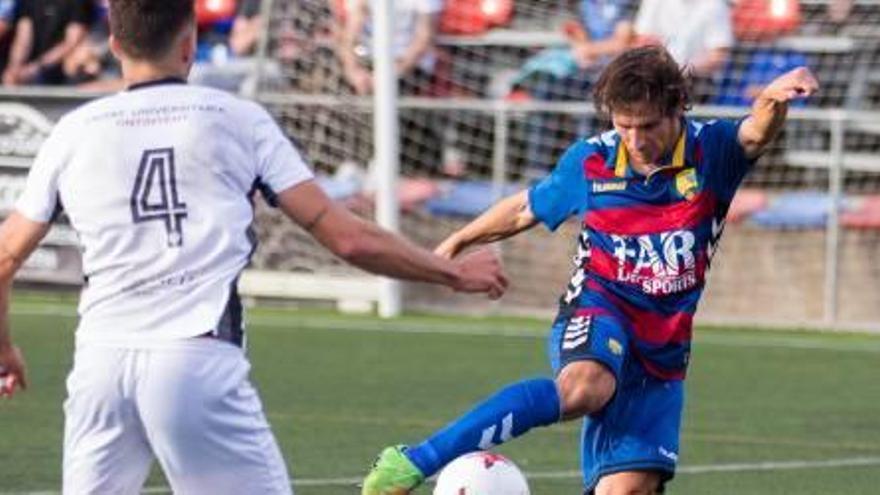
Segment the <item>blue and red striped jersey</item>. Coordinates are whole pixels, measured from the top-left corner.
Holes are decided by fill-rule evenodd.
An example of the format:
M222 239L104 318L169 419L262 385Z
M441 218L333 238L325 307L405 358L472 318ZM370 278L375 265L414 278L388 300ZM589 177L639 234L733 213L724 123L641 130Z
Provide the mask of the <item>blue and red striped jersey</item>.
M650 373L665 380L684 378L689 358L693 316L704 286L706 273L723 229L725 216L734 194L753 162L745 154L737 138L739 123L721 120L701 122L683 118L683 131L673 151L660 162L662 166L647 176L640 175L629 166L626 149L615 130L577 142L565 152L552 173L529 190L530 207L537 219L553 231L569 217L577 216L582 222L575 272L560 303L566 306L586 307L618 316L625 321L631 334L632 349Z

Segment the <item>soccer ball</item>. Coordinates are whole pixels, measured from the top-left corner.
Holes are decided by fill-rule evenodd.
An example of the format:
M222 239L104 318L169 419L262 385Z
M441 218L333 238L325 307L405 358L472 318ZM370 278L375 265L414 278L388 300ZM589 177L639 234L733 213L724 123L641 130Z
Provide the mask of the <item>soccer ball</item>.
M466 454L456 459L446 466L438 476L433 495L529 495L530 493L525 477L515 464L504 456L490 452L482 451Z

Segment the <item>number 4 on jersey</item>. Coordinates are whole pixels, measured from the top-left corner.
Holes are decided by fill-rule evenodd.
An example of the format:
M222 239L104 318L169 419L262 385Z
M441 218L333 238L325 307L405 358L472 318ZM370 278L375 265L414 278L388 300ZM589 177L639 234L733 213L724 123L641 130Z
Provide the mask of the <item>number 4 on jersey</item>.
M169 247L180 247L183 243L182 220L187 217L186 204L180 201L177 189L173 148L164 148L147 150L142 155L130 201L132 218L135 223L161 220L165 223Z

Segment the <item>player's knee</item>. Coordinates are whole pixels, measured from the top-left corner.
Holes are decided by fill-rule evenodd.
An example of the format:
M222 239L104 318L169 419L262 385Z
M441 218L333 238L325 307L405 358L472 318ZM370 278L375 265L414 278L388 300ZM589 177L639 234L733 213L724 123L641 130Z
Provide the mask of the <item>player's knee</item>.
M573 362L565 366L558 376L556 380L562 406L562 414L563 420L573 419L597 412L603 408L613 397L616 387L616 380L613 374L603 364L593 361Z
M661 477L659 473L655 472L627 472L606 476L601 479L595 490L595 495L653 495L657 493L661 483Z
M654 495L658 492L656 486L628 486L620 484L613 484L603 491L595 491L596 495Z

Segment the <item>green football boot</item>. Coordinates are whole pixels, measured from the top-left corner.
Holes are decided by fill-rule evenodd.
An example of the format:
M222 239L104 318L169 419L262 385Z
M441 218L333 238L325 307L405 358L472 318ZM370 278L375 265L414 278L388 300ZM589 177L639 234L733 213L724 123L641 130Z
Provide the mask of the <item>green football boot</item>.
M405 446L401 445L393 447L388 447L383 450L372 468L364 480L361 495L406 495L423 482L425 477L420 471L406 456L403 452Z

